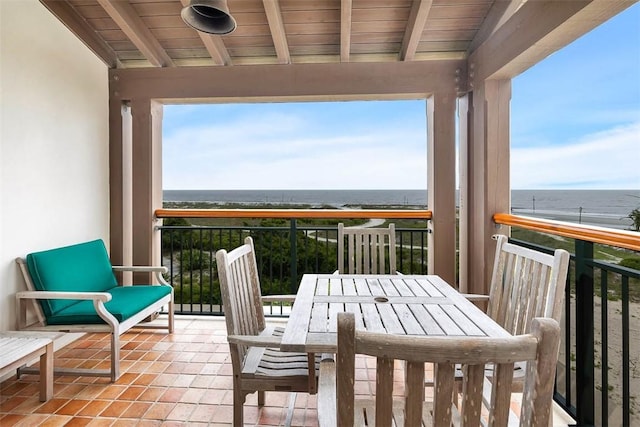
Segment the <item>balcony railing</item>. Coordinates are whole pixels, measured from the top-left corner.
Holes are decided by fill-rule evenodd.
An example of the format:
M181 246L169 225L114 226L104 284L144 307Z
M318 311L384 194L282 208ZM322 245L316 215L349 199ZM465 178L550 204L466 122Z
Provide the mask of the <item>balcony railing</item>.
M640 297L640 233L636 233L501 214L494 216L495 223L513 226L512 235L526 235L522 231L527 230L552 236L562 236L573 240L573 248L567 247L573 254L565 292L564 334L557 374L555 400L576 420L578 425L621 426L640 425L639 409L640 403L635 397L640 386L640 373L638 369L640 347L638 310ZM628 259L635 269L594 259L597 252ZM552 249L533 244L529 241L513 239L519 244L549 253ZM570 244L571 240L561 240Z
M168 281L174 286L177 314L224 315L221 304L219 283L215 263L215 252L222 248L229 250L240 245L247 236L253 237L263 295L295 294L303 274L309 273L331 273L337 269L337 227L299 226L294 218L285 226L161 226L163 265L169 268ZM410 274L427 274L427 228L396 228L396 262L398 270ZM286 313L286 307L271 305L268 315L282 315Z
M510 225L517 243L550 253L562 243L573 254L566 292L564 335L557 375L555 399L581 425L632 425L639 422L640 402L636 401L634 391L640 387L639 368L640 341L637 336L640 325L637 309L640 298L640 269L594 259L594 252L605 245L640 260L640 234L501 214L494 217L496 224ZM164 210L157 212L158 217L232 217L238 215L245 217L280 218L281 223L268 226L215 226L193 227L161 226L163 264L170 269L170 280L176 290L177 313L223 315L215 264L215 250L235 248L250 234L254 239L263 295L295 293L303 273L334 272L337 262L336 226L300 226L294 217L312 218L317 211L302 211L296 214L289 211L226 210L189 212ZM427 227L420 228L396 228L398 270L404 273L427 274ZM367 213L351 211L340 218L391 218L390 211ZM541 245L532 243L541 240L531 236L540 234L565 238ZM269 314L286 317L288 306L272 306ZM430 218L429 211L412 211L406 218Z

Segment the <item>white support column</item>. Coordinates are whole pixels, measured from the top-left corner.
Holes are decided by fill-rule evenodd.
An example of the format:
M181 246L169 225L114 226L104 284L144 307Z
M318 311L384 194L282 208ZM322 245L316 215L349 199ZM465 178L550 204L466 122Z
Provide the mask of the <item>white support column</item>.
M487 293L492 270L495 244L491 237L497 230L492 219L494 213L510 211L510 141L509 137L510 121L509 107L511 95L511 80L506 80L488 80L481 84L476 84L472 94L472 126L465 145L468 178L460 184L467 187L462 191L467 204L461 210L461 217L467 232L467 242L459 249L466 252L462 258L466 264L459 267L464 270L465 283L463 290L472 293Z
M132 159L133 122L131 110L129 103L123 103L122 108L122 167L121 171L122 177L122 256L120 261L120 265L133 265L133 196L132 192L133 178L133 157ZM121 284L125 285L129 285L133 283L133 272L122 272Z
M449 283L456 284L456 204L455 195L456 187L455 176L455 123L456 93L436 93L427 99L427 113L428 147L427 152L428 168L428 207L433 213L433 218L430 225L431 229L428 240L428 272L439 275Z
M122 213L122 235L123 237L121 265L133 265L133 119L130 105L127 102L122 108L123 125L122 156L123 163L122 172L122 198L123 202ZM133 272L122 272L122 285L130 285L133 283Z
M471 168L472 164L469 159L470 153L473 147L473 136L470 130L473 122L473 93L471 92L458 99L459 168L459 197L458 201L459 209L459 250L458 254L459 262L459 290L464 293L468 293L469 251L470 246L469 225L469 215L471 211L472 202L470 188L472 172Z
M109 120L110 134L109 162L110 168L110 233L109 251L112 263L119 265L131 264L132 260L132 196L131 192L132 178L131 174L132 166L132 124L131 109L127 103L117 98L112 98L110 102L110 116ZM118 280L123 284L130 284L132 279L131 273L119 273Z
M162 104L148 99L136 99L131 102L133 121L133 189L133 264L138 265L158 265L160 258L160 234L154 231L155 222L154 211L162 206L162 113ZM136 273L134 277L134 283L150 283L154 279L152 273Z

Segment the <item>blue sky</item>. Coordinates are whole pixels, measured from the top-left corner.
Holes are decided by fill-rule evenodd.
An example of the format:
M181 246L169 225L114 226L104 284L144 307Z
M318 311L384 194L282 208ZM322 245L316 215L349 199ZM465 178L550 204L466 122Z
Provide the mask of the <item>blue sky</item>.
M426 108L424 100L397 101L192 105L165 105L163 125L163 188L169 189L426 189ZM512 83L511 119L511 187L515 189L640 189L640 4L636 4L514 79ZM402 168L389 167L392 163L402 164Z

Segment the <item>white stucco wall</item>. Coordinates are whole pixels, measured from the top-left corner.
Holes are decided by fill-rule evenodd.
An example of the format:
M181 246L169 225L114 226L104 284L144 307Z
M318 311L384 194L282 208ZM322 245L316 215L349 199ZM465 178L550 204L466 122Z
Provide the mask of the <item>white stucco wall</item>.
M14 293L25 288L13 259L30 252L102 237L108 245L109 212L108 171L108 68L46 9L36 0L0 0L0 322L0 331L16 328Z

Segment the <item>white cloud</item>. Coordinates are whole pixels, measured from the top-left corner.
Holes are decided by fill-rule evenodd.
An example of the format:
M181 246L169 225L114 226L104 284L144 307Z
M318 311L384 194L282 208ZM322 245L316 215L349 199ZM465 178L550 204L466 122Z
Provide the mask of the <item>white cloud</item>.
M513 189L567 189L578 188L601 189L640 189L640 122L639 122L586 136L568 145L513 149L511 153L511 181Z
M247 121L251 126L240 126L236 123L183 129L164 138L163 187L167 189L393 189L426 188L426 147L424 131L389 129L385 130L373 129L367 132L358 131L356 136L346 135L314 136L301 122L291 121L292 125L285 129L277 124L290 119L281 116L279 120L267 119L259 123Z
M190 123L186 121L163 137L163 175L164 189L426 189L427 172L425 125L412 128L405 122L380 125L348 126L337 129L307 118L302 114L289 112L252 115L232 115L227 121ZM640 188L640 119L635 123L588 135L561 146L550 139L534 132L519 138L519 145L512 143L511 156L511 186L515 189L573 189L578 188L599 189ZM565 135L555 135L557 140Z

